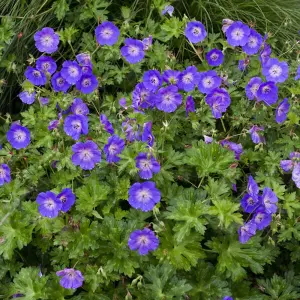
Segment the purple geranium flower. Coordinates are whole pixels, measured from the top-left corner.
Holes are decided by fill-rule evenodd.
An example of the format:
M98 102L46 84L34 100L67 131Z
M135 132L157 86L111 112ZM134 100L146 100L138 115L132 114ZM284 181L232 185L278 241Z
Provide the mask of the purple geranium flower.
M59 124L61 119L62 119L62 113L60 113L58 114L58 118L57 120L53 120L49 122L48 129L48 130L52 130L57 128Z
M57 198L62 204L61 210L64 212L65 212L69 211L72 206L74 205L75 201L75 196L70 188L64 188L57 196Z
M297 187L298 188L300 188L300 163L298 162L297 162L294 167L293 170L292 175L292 179Z
M61 76L70 84L74 84L80 79L82 75L82 71L80 66L79 65L76 61L65 61L62 66L61 72Z
M222 113L226 111L229 106L231 102L230 96L229 96L228 92L224 89L217 88L213 90L206 96L205 100L207 104L211 107L213 116L217 119L221 118L222 117Z
M190 95L189 95L186 100L186 104L185 106L186 112L186 116L187 118L190 112L195 112L195 103L192 96Z
M247 243L250 238L255 235L257 226L256 225L253 221L249 221L249 222L244 224L244 225L240 227L238 231L239 237L240 244L241 243L243 244Z
M279 82L281 83L285 81L288 77L288 65L285 61L281 62L276 58L270 58L264 65L263 63L262 73L266 78L269 81L275 82L275 83Z
M143 43L139 40L134 39L130 38L126 38L124 42L125 45L121 48L121 53L125 60L131 64L134 64L140 62L144 57L145 56L144 47Z
M224 34L225 34L228 29L230 26L230 25L234 23L234 21L230 19L223 19L222 22L222 30Z
M36 69L42 72L51 74L52 75L57 69L57 65L55 61L52 57L48 56L40 56L36 61Z
M87 67L92 68L92 64L90 55L87 53L81 53L77 55L76 54L76 58L78 62L81 66L83 66Z
M40 97L39 100L42 106L48 105L49 102L49 98L47 97Z
M30 132L26 127L22 126L17 123L13 123L10 128L6 135L7 137L8 142L10 143L12 147L18 150L18 149L25 148L29 145L30 141Z
M226 35L229 45L234 46L244 46L248 42L248 38L250 33L250 28L246 25L240 21L235 21L237 22L233 22L226 31Z
M51 82L53 89L55 92L59 92L61 91L65 93L66 93L69 88L71 85L62 77L60 72L58 72L54 74L51 80Z
M243 149L242 144L237 144L233 142L231 142L227 140L223 140L219 143L223 146L221 147L227 148L235 154L235 159L239 160L240 159L240 155L243 153Z
M125 109L127 109L128 108L126 98L124 98L124 97L119 100L119 105Z
M259 88L262 83L262 79L259 77L254 77L250 79L250 80L245 88L246 92L246 95L250 101L251 100L257 99L257 92Z
M300 78L300 64L297 69L296 76L295 75L295 80L299 80Z
M28 66L25 71L25 75L26 79L32 83L34 85L38 86L45 85L47 81L47 79L46 75L42 72L30 66Z
M205 135L203 135L205 143L208 144L209 144L213 142L213 138Z
M250 175L248 181L247 190L250 195L254 196L259 194L259 189L258 185L252 176L253 175Z
M71 106L71 110L73 114L78 115L85 115L85 116L89 114L89 110L87 104L83 102L84 101L80 98L75 98Z
M72 156L72 161L75 166L79 165L83 170L90 170L94 168L96 164L100 162L101 160L101 153L99 149L98 148L97 144L92 141L88 141L84 143L79 142L72 146L72 150L74 154Z
M179 79L179 77L181 73L180 71L172 70L168 70L164 71L163 75L163 79L166 83L176 85L178 83Z
M141 139L143 142L147 142L147 144L151 147L153 146L154 142L154 137L152 133L152 122L148 122L144 124L144 128Z
M259 58L263 66L270 58L270 56L272 52L270 45L269 45L265 43L264 44L263 49L260 51Z
M5 182L8 183L11 181L10 169L8 165L6 164L1 164L0 167L0 186L4 185Z
M250 35L249 33L248 39L246 43L242 48L245 53L249 55L251 55L256 54L259 50L262 44L263 40L261 35L255 30L251 28L250 31Z
M118 162L121 158L118 155L123 151L125 147L125 143L123 139L116 135L112 135L114 136L109 137L108 142L104 147L104 149L103 149L106 155L106 159L108 163L114 163Z
M294 164L292 160L281 160L280 163L280 167L281 167L283 171L288 172L292 170L294 166Z
M154 102L155 98L154 94L151 92L146 88L144 83L138 83L132 93L132 106L138 111L142 109L152 108L155 104Z
M50 54L56 51L57 51L59 42L59 35L55 33L53 29L48 27L44 27L41 31L36 32L34 36L35 44L36 48L41 52L46 52L44 53Z
M260 100L264 101L267 105L271 105L276 103L278 98L278 87L274 84L276 83L272 82L268 81L269 82L262 83L257 91L257 98Z
M162 78L159 71L155 70L149 70L144 73L143 80L144 86L150 91L154 92L161 86L162 82Z
M222 80L215 71L211 70L206 72L201 72L199 78L198 88L201 92L206 94L210 93L213 89L217 88L221 85L222 81Z
M78 140L79 139L81 134L88 134L88 120L87 116L81 115L68 115L65 120L64 123L64 130L67 135L72 137L74 140Z
M36 92L28 93L30 92L24 91L20 93L18 94L20 95L18 95L22 102L26 104L30 104L34 103L35 99Z
M275 118L277 123L282 123L287 119L287 115L290 107L290 105L287 98L285 98L278 106L276 110L276 116Z
M155 183L150 181L146 181L146 182L139 183L135 183L130 187L129 192L129 196L128 200L130 205L136 209L139 209L145 212L150 211L153 209L156 204L160 201L161 197L160 191L156 188Z
M78 80L76 84L76 88L84 94L88 94L91 93L96 89L98 85L98 81L95 75L91 74L86 74L81 76L80 80Z
M118 28L114 23L107 21L105 21L96 27L95 32L97 42L102 46L105 45L111 46L117 43L120 33L120 32Z
M100 121L103 126L104 126L104 130L111 134L114 134L114 129L111 123L110 121L109 123L109 121L105 114L101 114L100 117Z
M140 127L137 123L135 119L127 119L125 123L124 121L122 124L122 129L124 133L125 131L126 136L126 140L130 141L131 142L135 140L137 141L141 140L141 136Z
M63 278L60 279L60 285L65 288L68 289L76 289L82 286L83 285L84 277L83 277L81 272L72 268L64 268L66 269L56 272L57 277L58 276Z
M140 255L147 255L149 251L153 251L157 249L159 244L159 240L156 236L153 231L147 228L142 229L144 230L136 230L131 233L128 241L128 245L130 249L134 251L137 250Z
M91 67L85 66L83 66L81 67L82 75L92 75L93 74L92 71Z
M43 192L38 194L36 201L39 205L38 209L41 215L45 217L52 218L57 217L62 207L62 202L57 199L55 194L50 191L46 191L48 192Z
M141 153L135 158L136 162L136 166L139 170L139 176L143 179L151 179L153 175L154 174L158 173L160 170L160 165L157 161L153 156L146 153Z
M276 204L278 201L278 199L276 195L272 190L271 188L267 187L265 187L263 191L262 198L261 196L262 203L264 206L266 212L270 214L275 213L276 213L277 209L277 205Z
M199 83L199 74L196 67L194 66L188 66L179 76L178 87L183 90L187 92L194 90L195 86Z
M162 11L162 15L169 14L169 16L173 16L172 15L174 11L174 7L171 5L166 5L164 9Z
M261 143L265 143L265 139L263 135L260 132L264 130L264 127L255 125L253 125L249 131L249 132L251 136L251 140L252 138L253 143L257 144Z
M260 205L261 201L260 197L259 196L259 189L257 184L251 175L250 175L248 180L247 191L247 192L241 201L241 205L245 212L249 213L253 213L258 206Z
M230 296L226 296L221 300L235 300Z
M152 45L152 37L150 34L149 37L143 39L142 41L144 48L143 46L143 50L149 50Z
M243 60L239 60L238 66L239 70L243 72L244 71L245 71L250 62L249 58L247 58Z
M174 112L177 108L182 102L182 95L178 92L178 88L174 85L171 85L164 88L159 89L158 94L156 98L156 107L160 110L166 112Z
M187 24L185 30L185 35L190 42L193 43L197 43L203 41L207 35L207 33L203 24L199 21L192 21L188 23Z
M258 230L262 230L268 226L269 226L272 220L272 216L271 214L266 212L266 211L263 207L259 207L256 211L252 219L253 222L255 223Z
M224 55L222 51L218 49L213 49L206 54L206 59L209 65L212 66L218 66L222 64L224 59Z

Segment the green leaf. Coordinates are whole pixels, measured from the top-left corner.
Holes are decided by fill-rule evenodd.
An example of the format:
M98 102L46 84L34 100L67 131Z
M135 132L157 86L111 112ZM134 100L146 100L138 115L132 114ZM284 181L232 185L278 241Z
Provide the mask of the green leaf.
M67 11L69 11L69 7L67 1L65 0L58 0L53 3L52 8L54 9L54 13L56 16L58 20L62 20L66 14Z
M300 207L300 203L299 199L296 199L296 194L294 191L293 193L289 193L285 194L285 197L283 203L283 208L287 210L288 215L291 220L296 212L297 217L299 215Z
M79 30L71 26L68 27L59 31L58 33L63 44L69 43L70 44L74 40L75 36L78 31Z

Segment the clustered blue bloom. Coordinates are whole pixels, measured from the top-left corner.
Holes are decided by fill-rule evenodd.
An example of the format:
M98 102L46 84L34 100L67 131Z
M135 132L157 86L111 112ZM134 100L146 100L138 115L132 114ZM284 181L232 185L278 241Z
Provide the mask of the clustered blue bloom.
M280 165L281 169L286 172L288 172L292 171L292 179L297 187L298 188L300 188L300 153L298 152L291 152L289 156L290 159L288 160L281 160Z
M252 219L239 228L238 232L239 234L239 241L242 243L246 243L250 238L256 234L256 230L262 230L268 226L269 226L272 220L272 214L276 213L277 209L277 205L278 199L276 195L271 188L267 187L263 189L262 195L259 194L259 187L254 179L250 174L248 181L247 192L244 196L241 201L241 205L245 212L252 214Z

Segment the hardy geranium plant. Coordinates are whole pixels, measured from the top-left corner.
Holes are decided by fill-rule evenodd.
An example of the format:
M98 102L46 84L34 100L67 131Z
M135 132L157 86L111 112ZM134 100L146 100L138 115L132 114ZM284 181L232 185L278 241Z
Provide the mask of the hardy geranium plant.
M67 57L63 56L65 33L45 28L33 35L38 54L26 69L19 98L26 107L20 116L7 116L3 129L0 174L1 211L0 244L4 298L21 297L28 299L89 299L281 299L275 281L287 281L291 296L283 299L299 299L298 286L291 277L299 275L299 268L285 267L299 259L299 189L300 184L299 129L299 73L296 62L288 62L272 53L267 35L240 21L223 20L223 33L214 34L198 20L178 20L171 5L160 7L163 24L134 31L128 23L104 21L85 37L80 50ZM171 46L170 41L183 43L190 52L184 62L175 57L180 51L179 46ZM285 280L284 271L291 271Z

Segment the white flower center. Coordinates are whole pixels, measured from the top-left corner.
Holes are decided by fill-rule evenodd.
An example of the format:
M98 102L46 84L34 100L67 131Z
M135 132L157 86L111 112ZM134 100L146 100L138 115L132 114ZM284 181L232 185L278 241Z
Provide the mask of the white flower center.
M137 197L138 201L143 202L143 203L148 202L151 198L151 192L147 189L142 189L137 192Z
M211 88L214 84L214 80L212 76L208 76L206 77L202 80L202 82L204 87L207 88Z
M79 73L77 68L73 66L70 66L68 71L69 71L70 76L75 77L77 77Z
M72 124L72 128L76 131L78 132L81 131L82 127L82 125L80 121L76 120L77 121L74 121L70 124Z
M214 53L210 56L211 60L216 61L218 59L219 55L215 53Z
M1 167L0 170L0 178L4 178L6 174L5 170Z
M51 46L53 42L53 37L50 35L44 35L41 39L41 43L45 46Z
M248 41L248 45L250 48L254 48L258 45L258 41L257 37L253 36L250 36Z
M133 56L137 56L139 53L139 48L133 45L131 45L127 48L129 48L128 50L129 54Z
M89 87L91 85L91 81L88 77L86 80L85 78L82 82L82 85L85 87Z
M63 86L65 82L65 81L62 77L58 77L60 78L57 78L56 82L58 86Z
M17 130L14 134L14 139L18 141L19 142L23 142L26 138L26 134L25 132L21 130Z
M109 28L104 28L101 33L101 34L104 39L108 39L111 38L112 34L113 36L113 31Z
M255 97L257 94L257 90L258 90L260 85L258 84L253 84L250 89L250 90Z
M232 39L237 40L241 40L244 36L244 32L241 28L237 28L233 30L231 34Z
M273 65L269 70L269 75L270 73L271 77L279 77L282 73L282 68L278 65Z
M147 236L143 235L142 235L138 237L138 243L140 244L147 245L149 242L149 238Z
M47 209L52 210L56 207L55 203L54 203L53 199L49 198L44 202L44 205Z
M271 89L270 88L269 86L264 86L262 89L263 93L269 93Z
M145 159L146 160L142 160L141 159L140 164L144 170L150 170L152 166L151 162L149 160Z
M80 154L80 158L83 160L90 160L93 156L93 155L89 149L85 149L81 151Z
M113 144L111 145L110 145L108 150L111 155L112 155L117 152L118 147L116 146L118 145Z
M151 83L156 86L158 85L159 81L157 77L155 76L154 76L150 78Z
M193 75L192 73L188 73L184 75L182 79L185 84L190 84L193 80Z
M168 103L172 102L174 99L173 95L170 93L166 93L163 97L164 101Z
M201 29L198 27L193 27L192 31L195 36L199 36L201 33Z

